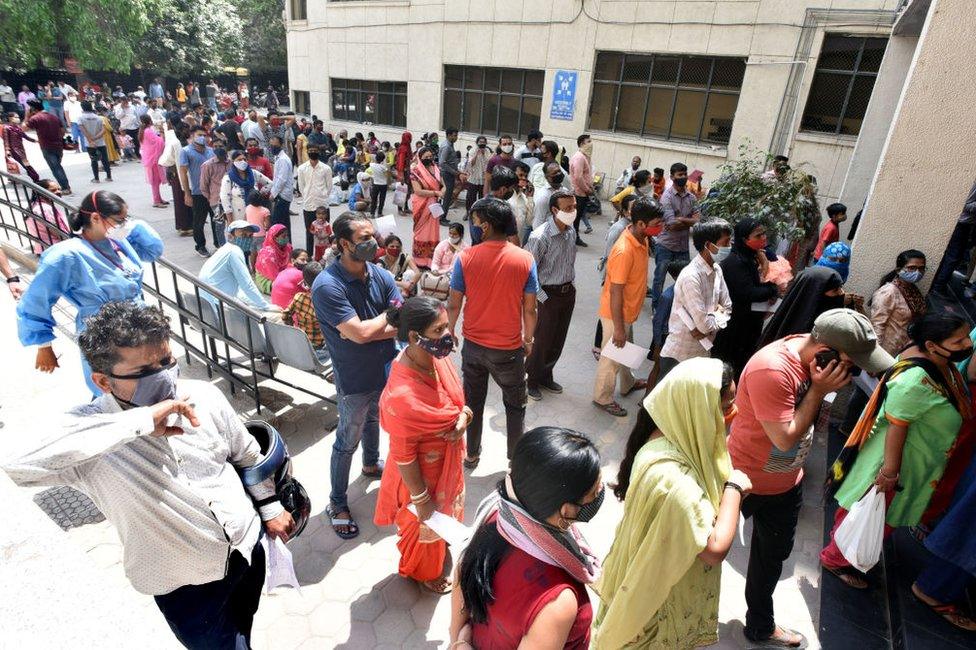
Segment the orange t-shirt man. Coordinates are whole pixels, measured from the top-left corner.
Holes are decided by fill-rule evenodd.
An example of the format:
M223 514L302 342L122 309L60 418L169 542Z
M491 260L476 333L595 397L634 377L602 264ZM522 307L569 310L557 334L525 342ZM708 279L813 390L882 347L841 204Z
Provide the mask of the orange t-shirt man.
M646 296L648 273L648 244L637 240L629 229L625 229L611 250L606 263L606 278L601 295L599 316L603 318L613 320L610 304L610 289L612 284L624 285L623 296L623 316L625 324L631 324L638 319Z

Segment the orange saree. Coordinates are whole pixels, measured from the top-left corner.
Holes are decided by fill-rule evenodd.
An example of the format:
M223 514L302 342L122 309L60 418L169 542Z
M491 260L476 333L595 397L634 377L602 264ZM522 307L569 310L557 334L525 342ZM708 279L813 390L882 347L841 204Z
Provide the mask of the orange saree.
M451 443L443 437L443 433L453 431L464 405L463 389L457 373L449 358L439 359L434 358L437 379L409 368L398 359L393 362L388 381L379 401L380 426L390 435L390 448L377 499L374 521L379 527L396 524L400 538L397 544L401 554L399 575L421 581L434 580L441 576L447 544L406 508L410 505L410 492L402 479L398 466L418 459L424 480L438 511L463 522L464 488L462 462L465 451L464 437Z

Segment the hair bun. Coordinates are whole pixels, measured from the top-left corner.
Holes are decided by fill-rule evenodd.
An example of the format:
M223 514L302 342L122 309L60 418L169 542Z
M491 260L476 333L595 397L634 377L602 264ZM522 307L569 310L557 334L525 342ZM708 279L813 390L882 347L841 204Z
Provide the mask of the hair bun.
M397 306L391 307L386 311L386 317L389 324L396 329L400 329L401 319L401 314L402 304Z

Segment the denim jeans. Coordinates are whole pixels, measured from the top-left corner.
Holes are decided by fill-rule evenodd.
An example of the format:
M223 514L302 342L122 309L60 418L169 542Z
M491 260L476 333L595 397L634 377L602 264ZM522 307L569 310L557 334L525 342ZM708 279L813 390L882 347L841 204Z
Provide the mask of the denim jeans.
M337 396L339 419L330 462L331 478L330 502L339 509L347 507L347 493L352 456L362 440L363 452L363 466L375 466L379 460L379 429L378 402L382 391L377 391L347 395L340 392Z
M49 167L53 176L61 187L63 191L70 191L70 184L62 166L61 162L63 155L63 150L59 149L41 149L43 158Z
M87 147L85 138L80 126L76 123L71 123L71 134L73 139L77 144L81 152L87 151Z
M213 226L214 244L215 248L222 246L226 243L226 238L225 229L227 224L223 216L223 210L219 203L210 207L211 221Z
M661 295L668 266L671 261L682 261L686 263L690 262L690 255L687 247L682 251L673 251L660 244L654 244L655 264L652 288L652 307L656 308Z
M239 551L233 551L228 559L226 576L219 580L203 584L183 586L167 594L155 596L155 602L178 640L187 648L215 648L239 650L248 650L254 614L258 608L265 576L266 559L262 544L256 543L248 562Z

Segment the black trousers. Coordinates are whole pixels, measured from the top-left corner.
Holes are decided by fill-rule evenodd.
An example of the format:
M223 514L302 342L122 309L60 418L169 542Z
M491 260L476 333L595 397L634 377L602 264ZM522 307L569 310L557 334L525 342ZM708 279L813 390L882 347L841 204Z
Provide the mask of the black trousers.
M477 199L483 198L483 184L473 184L466 181L465 186L466 195L465 199L466 215L469 215L471 207Z
M501 387L506 417L507 457L511 459L515 445L523 433L526 405L525 356L523 349L501 350L485 347L465 339L462 350L462 374L464 391L467 404L473 413L473 418L467 429L467 454L471 457L480 456L484 412L489 376Z
M580 225L582 217L589 205L589 198L584 196L576 196L576 217L574 221L574 228L578 241L581 240L580 235Z
M206 248L206 240L204 232L204 226L211 209L209 202L206 196L198 194L192 194L192 224L193 236L196 249L199 250Z
M139 129L126 129L125 132L127 135L131 136L133 142L134 150L135 154L137 158L141 158L140 142L138 137Z
M373 184L370 189L371 199L371 214L375 217L382 216L385 205L388 187L387 185L379 185Z
M445 193L441 203L444 210L443 218L447 218L449 210L454 198L454 190L458 176L451 174L442 174L442 179L445 186Z
M112 178L107 149L105 145L98 147L89 145L87 152L90 158L90 163L94 180L99 180L98 164L100 160L106 177L109 181Z
M773 593L782 572L783 564L792 552L797 522L802 501L802 486L798 485L786 492L774 495L748 495L742 503L741 512L746 518L753 517L753 528L750 545L750 553L745 592L747 607L746 623L744 633L747 639L758 642L769 638L775 630L775 623L773 603Z
M228 561L227 575L220 580L198 585L183 586L167 594L154 597L156 603L176 637L186 648L205 650L215 649L246 650L250 647L250 638L253 618L258 608L265 575L265 554L261 543L256 543L249 564L239 551L234 550Z
M538 303L538 318L533 349L526 362L527 384L528 388L537 388L540 384L551 384L553 380L553 370L562 353L575 306L576 290L572 284L541 287L547 295L546 301Z

